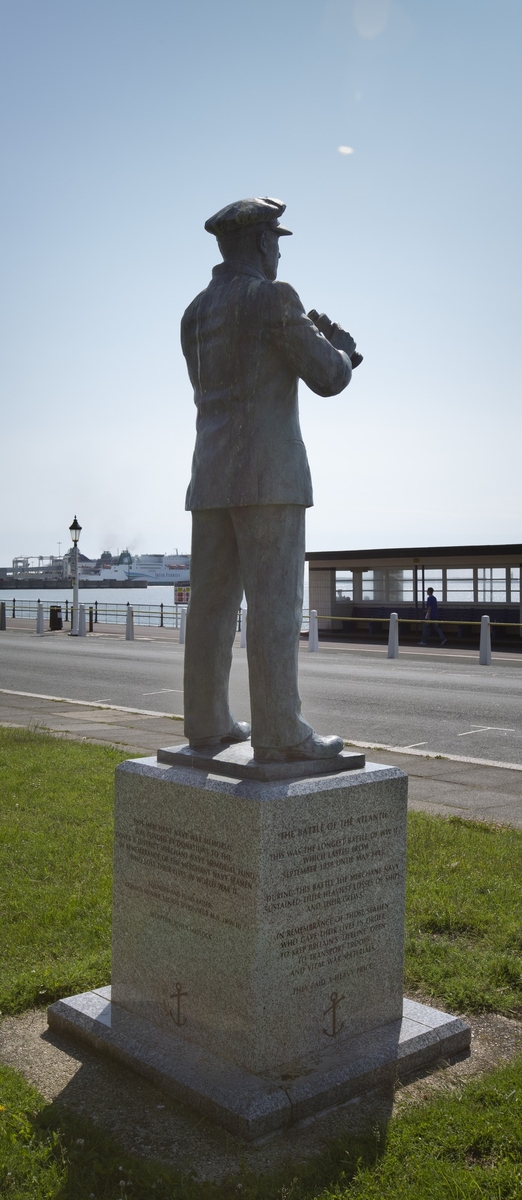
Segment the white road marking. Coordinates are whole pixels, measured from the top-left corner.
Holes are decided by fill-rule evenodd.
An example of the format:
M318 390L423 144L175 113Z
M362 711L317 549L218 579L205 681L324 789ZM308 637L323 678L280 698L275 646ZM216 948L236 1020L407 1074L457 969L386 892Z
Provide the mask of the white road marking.
M427 741L423 741L421 742L412 744L405 748L409 749L412 749L427 744Z
M170 692L174 692L182 695L182 689L176 689L170 688L168 689L161 689L145 693L142 693L143 696L147 696L159 694L164 694Z
M496 760L489 760L434 751L425 751L408 747L349 739L344 739L345 745L349 747L353 746L364 749L384 751L392 753L421 757L429 759L440 759L445 761L466 763L473 765L500 768L522 772L522 764Z
M457 734L458 737L467 736L481 732L490 731L515 732L517 731L514 729L502 727L480 727L461 733Z

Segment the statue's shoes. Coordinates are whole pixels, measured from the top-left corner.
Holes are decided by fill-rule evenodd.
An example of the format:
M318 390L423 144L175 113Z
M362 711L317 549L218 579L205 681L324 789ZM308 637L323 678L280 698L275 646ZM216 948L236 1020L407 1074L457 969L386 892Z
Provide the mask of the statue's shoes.
M246 741L250 738L251 726L245 722L235 722L231 729L226 735L207 738L189 742L192 749L202 749L209 748L223 744L236 743Z
M292 762L335 758L344 748L343 738L336 736L323 737L313 732L307 739L298 745L287 747L267 747L254 749L254 759L258 762L270 763L275 762Z

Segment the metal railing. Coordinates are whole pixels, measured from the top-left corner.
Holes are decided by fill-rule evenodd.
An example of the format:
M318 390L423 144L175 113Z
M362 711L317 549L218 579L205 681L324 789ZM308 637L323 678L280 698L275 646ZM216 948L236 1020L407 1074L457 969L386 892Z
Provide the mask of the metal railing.
M180 630L182 613L187 611L188 604L137 604L96 601L92 604L84 603L88 631L92 633L97 625L120 625L125 628L128 609L132 607L134 626L166 628ZM39 602L43 610L44 622L50 622L50 608L60 608L63 625L72 625L73 604L67 598L63 603L50 600L34 600L13 598L5 601L6 618L17 619L36 620ZM237 630L241 631L242 610L238 609Z
M179 629L182 612L187 610L187 604L140 604L132 605L135 625ZM85 603L86 618L91 625L108 624L125 625L129 605L115 602L96 601L91 604ZM5 601L7 618L36 619L38 600L12 598L14 599ZM67 598L63 603L44 599L40 600L44 615L44 621L48 621L51 607L61 609L62 622L69 624L72 620L73 605Z

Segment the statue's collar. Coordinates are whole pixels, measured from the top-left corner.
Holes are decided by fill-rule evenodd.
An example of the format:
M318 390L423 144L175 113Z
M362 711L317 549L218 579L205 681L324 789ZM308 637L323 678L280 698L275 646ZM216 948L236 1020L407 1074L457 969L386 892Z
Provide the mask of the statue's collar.
M214 267L212 274L213 278L219 278L224 275L236 275L240 274L247 275L266 282L266 276L257 268L245 262L238 260L228 260Z

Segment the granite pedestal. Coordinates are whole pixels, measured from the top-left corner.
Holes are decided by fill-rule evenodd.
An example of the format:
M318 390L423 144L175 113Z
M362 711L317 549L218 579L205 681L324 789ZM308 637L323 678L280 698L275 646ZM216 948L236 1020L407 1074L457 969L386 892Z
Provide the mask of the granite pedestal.
M233 778L192 767L168 766L152 758L124 762L116 773L112 991L103 989L56 1003L49 1009L50 1026L89 1040L240 1135L255 1139L391 1080L398 1069L412 1070L469 1047L470 1029L459 1019L402 1000L407 779L399 769L369 764L362 769L311 778L266 782Z

